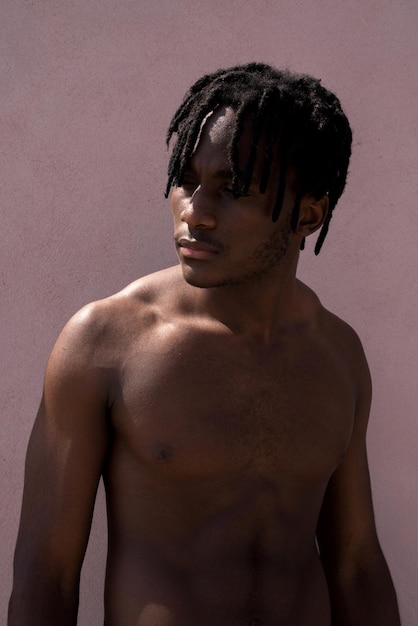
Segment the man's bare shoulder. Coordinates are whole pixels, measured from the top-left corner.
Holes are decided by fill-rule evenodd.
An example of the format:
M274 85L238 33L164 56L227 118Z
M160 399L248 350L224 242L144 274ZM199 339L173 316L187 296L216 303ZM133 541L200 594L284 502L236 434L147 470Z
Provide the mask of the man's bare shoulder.
M183 299L184 283L179 268L175 266L140 278L113 295L90 303L81 308L69 321L64 328L60 336L60 340L75 346L86 356L94 352L110 350L113 354L115 346L123 347L124 339L130 341L132 333L139 334L158 322L161 318L170 314L170 310L174 311L174 307L180 307Z
M324 307L316 293L306 285L298 280L298 287L300 296L304 311L307 311L311 324L317 334L329 347L335 354L337 358L343 362L353 378L356 380L357 384L363 387L370 387L370 376L367 361L361 341L356 331L344 320L331 311Z
M187 285L184 279L179 265L177 265L145 276L140 278L128 285L123 289L106 300L109 306L128 310L131 306L136 307L139 305L143 307L147 305L159 307L166 307L171 306L182 301L188 289Z

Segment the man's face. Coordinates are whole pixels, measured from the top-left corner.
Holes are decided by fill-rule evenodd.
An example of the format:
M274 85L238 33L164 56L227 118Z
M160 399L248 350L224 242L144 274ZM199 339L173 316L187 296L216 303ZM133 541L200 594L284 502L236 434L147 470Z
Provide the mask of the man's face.
M234 127L235 113L231 107L224 107L211 114L203 124L195 151L185 172L181 186L173 188L171 201L174 223L174 238L184 277L190 284L201 287L210 287L241 284L257 280L269 274L273 274L289 255L289 242L294 236L290 228L290 216L295 194L290 190L286 191L282 211L278 221L273 223L271 217L278 187L278 159L273 160L267 191L264 195L258 192L264 156L263 144L259 150L247 196L235 198L232 192L231 169L228 159L228 147ZM251 124L247 120L239 144L239 168L244 171L252 139ZM293 245L292 250L299 249Z

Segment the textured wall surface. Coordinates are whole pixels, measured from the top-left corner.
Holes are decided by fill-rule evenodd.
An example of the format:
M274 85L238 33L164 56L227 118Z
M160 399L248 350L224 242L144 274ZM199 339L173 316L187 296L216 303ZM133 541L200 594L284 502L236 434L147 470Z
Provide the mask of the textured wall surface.
M404 626L417 626L418 614L417 384L418 230L417 196L417 41L418 5L415 0L296 0L206 0L3 0L0 5L1 125L0 157L1 223L0 392L2 436L0 442L1 518L0 623L4 623L11 582L12 554L18 526L26 446L41 393L43 373L49 351L63 324L83 303L113 293L138 276L174 263L168 202L163 197L167 156L164 145L165 129L187 86L203 73L239 62L258 60L314 74L339 95L354 128L354 150L347 190L337 209L322 253L315 259L311 241L302 256L299 276L316 289L324 304L352 324L363 340L374 380L374 400L368 438L370 462L378 530L397 588ZM93 626L103 624L102 593L106 542L103 497L100 492L83 575L79 624Z

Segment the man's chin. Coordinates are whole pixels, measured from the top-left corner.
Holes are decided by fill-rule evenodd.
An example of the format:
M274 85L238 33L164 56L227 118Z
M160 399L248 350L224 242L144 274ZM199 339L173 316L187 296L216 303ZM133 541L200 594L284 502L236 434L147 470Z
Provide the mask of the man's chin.
M237 279L222 277L208 276L188 271L183 266L183 279L190 285L199 288L205 289L229 287L239 286L245 283L251 283L257 277L249 276L246 278L235 278Z
M184 280L190 285L199 288L212 288L222 286L224 283L224 281L214 276L210 276L208 272L203 271L201 272L192 270L191 268L186 266L182 264L181 267Z
M183 277L186 282L190 285L194 287L201 288L209 288L218 286L218 284L211 281L207 279L206 280L201 277L184 272L183 273Z

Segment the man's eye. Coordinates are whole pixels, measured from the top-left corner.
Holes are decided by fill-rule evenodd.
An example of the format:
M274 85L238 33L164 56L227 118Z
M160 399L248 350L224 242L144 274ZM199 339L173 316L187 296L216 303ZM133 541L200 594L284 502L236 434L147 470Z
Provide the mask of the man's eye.
M187 190L191 190L195 189L197 185L194 181L188 180L183 180L181 183L181 187Z
M248 197L249 194L240 192L237 194L235 194L233 189L232 186L226 185L223 189L225 192L229 194L234 196L236 199Z

